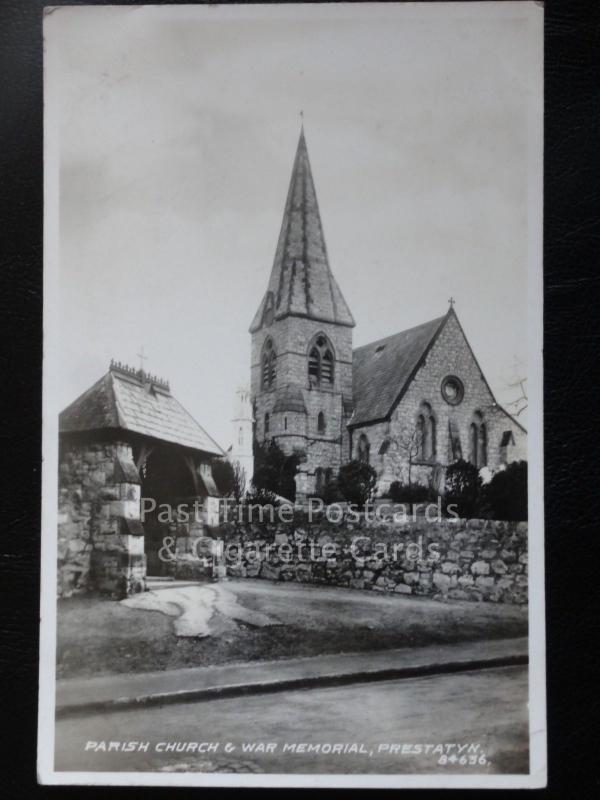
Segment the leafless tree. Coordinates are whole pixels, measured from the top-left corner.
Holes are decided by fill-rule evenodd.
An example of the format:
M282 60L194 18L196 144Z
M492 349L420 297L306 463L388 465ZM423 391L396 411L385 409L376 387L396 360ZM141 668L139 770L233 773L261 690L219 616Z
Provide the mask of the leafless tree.
M391 445L395 447L408 466L408 483L409 489L412 485L412 469L414 462L418 459L421 449L421 433L416 427L414 428L404 428L400 434L389 439Z
M504 382L507 389L511 389L511 395L515 398L505 403L506 408L513 416L518 417L528 408L527 382L527 378L524 374L524 367L522 361L515 356L513 367L513 377Z

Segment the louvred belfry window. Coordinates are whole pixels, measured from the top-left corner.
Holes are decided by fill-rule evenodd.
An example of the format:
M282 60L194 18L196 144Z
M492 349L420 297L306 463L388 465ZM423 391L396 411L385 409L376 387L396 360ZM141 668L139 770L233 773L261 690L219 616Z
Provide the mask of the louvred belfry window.
M309 363L308 367L309 377L311 383L319 383L320 367L320 360L319 353L316 347L313 347L309 355Z
M334 358L332 350L325 336L320 335L316 340L309 352L308 361L308 375L310 384L321 384L332 385L334 381Z
M331 352L328 349L323 356L321 366L321 378L323 382L328 383L333 383L333 360Z

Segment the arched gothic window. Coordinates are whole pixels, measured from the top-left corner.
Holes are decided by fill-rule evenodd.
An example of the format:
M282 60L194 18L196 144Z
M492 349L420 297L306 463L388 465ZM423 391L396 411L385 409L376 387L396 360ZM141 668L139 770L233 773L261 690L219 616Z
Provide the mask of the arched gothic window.
M472 422L469 429L469 458L470 462L477 466L478 444L478 427L476 423Z
M238 443L239 445L243 445L243 428L241 427L239 427L238 436Z
M431 407L428 403L424 402L420 406L416 424L417 434L418 457L425 461L431 461L435 460L437 451L436 430L436 421Z
M367 436L362 432L359 437L358 444L358 450L357 452L358 460L365 463L370 463L370 444Z
M261 378L262 388L269 388L275 384L276 376L276 352L272 340L268 337L263 346L262 357L261 361L262 369Z
M435 460L437 454L436 423L435 417L432 414L429 419L429 431L430 453L430 459Z
M308 360L308 371L309 383L312 385L332 385L334 381L334 360L333 351L326 337L321 333L316 339L309 351Z
M264 417L264 432L266 436L270 431L270 417L269 413L266 413Z
M487 466L487 429L481 412L476 411L473 416L473 420L469 429L469 438L470 448L469 459L478 469Z
M325 415L322 411L318 413L317 424L317 428L319 433L324 433L326 429Z
M321 494L324 488L325 484L325 475L324 471L320 466L315 471L315 491L317 494Z
M481 423L479 430L478 453L478 457L479 465L483 467L487 466L487 429L485 423Z

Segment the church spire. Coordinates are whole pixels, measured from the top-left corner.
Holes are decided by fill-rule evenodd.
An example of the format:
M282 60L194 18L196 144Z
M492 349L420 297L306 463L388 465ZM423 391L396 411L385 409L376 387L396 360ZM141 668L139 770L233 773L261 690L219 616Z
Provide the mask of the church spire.
M261 328L266 317L278 319L288 316L300 316L347 326L354 326L354 319L331 272L308 154L304 129L302 124L280 233L268 287L250 328L251 333Z

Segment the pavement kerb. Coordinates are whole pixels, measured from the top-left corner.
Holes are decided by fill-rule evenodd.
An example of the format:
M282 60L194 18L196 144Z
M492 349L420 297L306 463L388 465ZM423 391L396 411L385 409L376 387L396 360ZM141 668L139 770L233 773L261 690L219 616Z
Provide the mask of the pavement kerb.
M372 682L423 677L503 667L526 665L528 661L527 653L515 652L488 658L454 660L406 666L365 669L357 671L342 671L289 678L258 680L242 683L229 683L170 691L119 697L111 699L95 700L56 705L56 719L68 717L127 710L143 707L192 702L197 702L259 694L275 693L284 691L331 687Z

